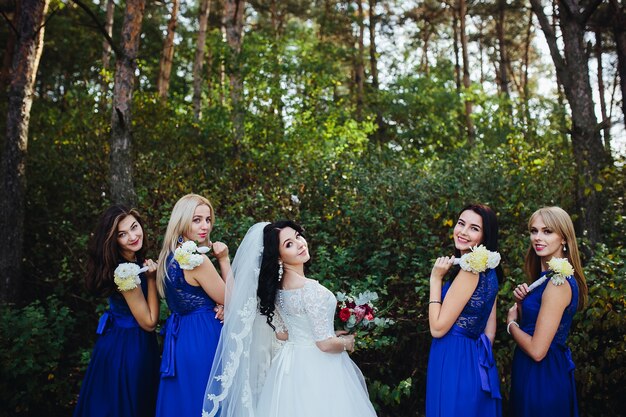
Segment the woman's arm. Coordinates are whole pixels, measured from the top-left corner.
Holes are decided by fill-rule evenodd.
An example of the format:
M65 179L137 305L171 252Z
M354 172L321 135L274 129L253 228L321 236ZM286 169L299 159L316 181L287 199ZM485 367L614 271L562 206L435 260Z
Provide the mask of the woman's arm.
M141 328L149 332L155 330L159 316L159 304L157 295L156 280L156 264L151 260L146 260L143 265L149 267L146 273L148 288L146 299L140 286L128 291L121 292L131 311Z
M497 297L496 297L486 326L484 332L489 339L493 347L496 332L497 324L496 311Z
M213 243L212 247L214 255L218 261L220 268L221 276L223 281L225 282L230 272L231 268L229 255L229 251L227 245L223 243L218 241Z
M509 311L507 319L507 325L511 335L522 350L534 360L538 362L542 360L546 355L557 331L565 309L571 301L572 293L571 289L569 285L562 285L556 286L551 282L549 282L542 296L541 305L533 336L526 333L518 326L509 324L517 319L518 315L517 304L514 305Z
M459 316L475 290L479 279L479 275L467 271L461 270L451 285L442 303L429 303L429 322L431 335L437 339L446 335ZM440 278L431 274L430 285L430 301L441 301L441 291L442 283Z
M345 351L353 352L355 343L355 336L343 334L320 341L317 341L316 344L319 349L324 352L331 353L339 353Z
M204 260L201 264L192 270L183 270L185 279L190 285L201 286L210 298L217 304L224 304L225 292L225 284L213 264L206 255L202 255Z

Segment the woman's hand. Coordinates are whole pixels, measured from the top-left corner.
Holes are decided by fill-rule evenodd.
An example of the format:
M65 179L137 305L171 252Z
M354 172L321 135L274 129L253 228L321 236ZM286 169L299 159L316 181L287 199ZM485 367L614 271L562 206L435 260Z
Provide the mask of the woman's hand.
M150 259L146 259L143 264L144 267L148 267L148 270L144 273L146 273L147 278L154 279L156 279L156 275L157 265L154 261Z
M440 257L436 259L435 263L431 272L430 279L433 280L442 280L445 275L450 269L453 265L454 257L449 257Z
M339 336L342 340L344 344L345 350L346 350L351 353L354 352L355 346L355 335L353 334L345 334L348 332L344 332L344 334Z
M529 293L528 288L529 288L527 284L523 283L524 284L517 285L513 291L515 300L518 302L522 302Z
M214 312L216 312L215 317L215 318L220 320L221 323L225 322L224 321L224 306L221 304L217 304L214 308Z
M229 253L229 250L227 245L222 242L217 241L212 244L212 250L215 257L215 258L219 260L223 258L228 257Z
M517 321L519 316L518 305L516 302L508 311L507 318L507 325L513 321Z

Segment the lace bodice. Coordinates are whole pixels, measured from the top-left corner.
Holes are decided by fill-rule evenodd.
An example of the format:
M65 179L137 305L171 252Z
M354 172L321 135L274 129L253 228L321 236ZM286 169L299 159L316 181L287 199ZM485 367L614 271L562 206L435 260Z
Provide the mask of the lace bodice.
M545 282L531 292L522 302L522 313L520 327L528 334L533 335L535 328L537 319L541 305L542 295L550 280L546 280ZM569 305L565 309L555 336L552 342L559 345L564 346L566 342L571 326L574 315L577 311L578 295L578 287L573 275L565 279L570 286L572 291L572 298ZM547 273L547 271L541 274L540 277Z
M303 287L291 290L279 290L277 296L276 309L280 317L277 323L280 327L282 321L289 333L289 341L297 343L309 343L324 340L334 336L334 316L336 308L336 298L329 290L314 280L308 280Z
M498 292L498 282L497 275L494 269L490 269L485 272L479 274L479 280L477 286L472 295L454 324L463 329L471 335L477 337L483 333L493 306L496 297ZM444 298L452 282L447 282L442 291L442 299Z
M180 314L185 314L203 308L207 308L212 309L216 304L206 293L201 286L192 286L185 280L183 272L177 261L173 259L171 252L167 259L166 266L166 274L164 282L165 295L168 306L171 311Z
M110 311L116 316L133 317L129 307L127 303L122 294L118 290L108 298ZM147 297L147 278L145 273L141 273L139 277L141 281L141 287L144 297ZM120 263L129 262L125 260L120 260ZM137 262L137 263L141 267L143 262Z

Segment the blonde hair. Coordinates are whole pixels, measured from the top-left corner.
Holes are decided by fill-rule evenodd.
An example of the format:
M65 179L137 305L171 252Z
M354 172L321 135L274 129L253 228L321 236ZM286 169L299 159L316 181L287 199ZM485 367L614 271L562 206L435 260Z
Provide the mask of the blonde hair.
M164 285L165 277L167 273L167 266L166 264L168 256L176 250L180 236L184 236L190 232L194 213L197 207L202 205L206 205L210 208L211 222L211 229L207 238L208 240L215 221L214 210L209 200L197 194L187 194L179 199L172 210L163 242L163 245L159 256L157 272L157 288L161 297L165 297Z
M574 227L571 219L567 212L558 206L540 208L531 215L528 224L529 232L532 224L537 217L541 217L546 226L565 240L567 250L564 254L574 269L574 276L578 286L578 309L584 307L587 301L587 296L588 290L580 259ZM534 250L532 244L527 251L524 268L531 282L537 279L541 272L541 259Z

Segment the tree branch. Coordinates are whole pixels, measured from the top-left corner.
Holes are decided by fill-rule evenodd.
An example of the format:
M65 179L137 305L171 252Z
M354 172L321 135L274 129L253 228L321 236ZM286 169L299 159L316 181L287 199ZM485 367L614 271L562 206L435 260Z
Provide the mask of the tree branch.
M585 8L585 10L580 13L580 21L581 25L586 26L586 24L588 20L591 16L597 9L602 2L604 0L592 0L590 4Z
M569 11L569 12L580 25L584 27L590 17L595 11L602 2L604 0L591 0L588 6L584 7L573 0L559 0Z
M17 29L13 24L12 20L3 12L5 11L1 11L0 14L2 15L9 25L11 29L12 29L16 36L19 36Z
M558 49L556 36L548 19L543 10L543 5L541 4L541 0L530 0L532 10L538 18L541 28L544 33L552 57L558 74L565 74L565 62Z
M110 35L107 32L104 26L100 22L97 17L91 9L80 0L70 0L86 12L96 24L97 28L105 38L111 47L111 48L118 57L122 56L122 52L114 42Z

